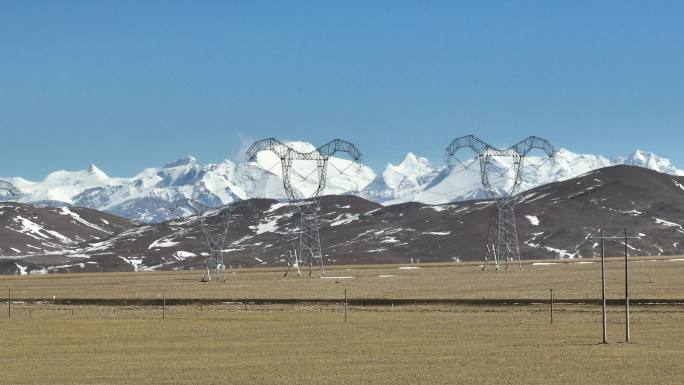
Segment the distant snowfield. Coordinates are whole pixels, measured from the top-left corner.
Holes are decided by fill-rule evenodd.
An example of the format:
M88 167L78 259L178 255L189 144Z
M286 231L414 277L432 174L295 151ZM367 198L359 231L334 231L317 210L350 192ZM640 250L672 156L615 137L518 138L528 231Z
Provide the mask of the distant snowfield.
M330 226L337 226L346 224L350 223L359 219L360 214L350 214L346 213L340 215L334 219L333 220L330 224Z
M64 206L60 208L59 214L62 215L68 216L80 223L99 231L108 234L112 233L96 225L89 222L84 219L78 214L72 211L68 207ZM107 220L101 219L106 224L108 224Z
M26 195L21 201L30 202L46 201L97 209L144 222L159 222L171 218L171 213L160 209L181 198L194 198L209 206L217 206L248 198L268 198L283 201L287 199L282 185L280 160L271 152L258 153L257 162L235 163L229 160L214 164L201 165L194 157L188 156L160 167L145 169L131 178L111 177L94 165L80 171L54 171L39 182L30 181L20 177L0 178L9 181ZM386 205L412 201L436 205L471 199L488 198L487 193L482 188L478 168L435 166L427 159L409 152L398 165L388 164L381 173L377 174L367 166L355 164L345 158L331 157L324 194L353 194ZM629 156L609 159L599 155L579 154L560 148L554 162L545 162L538 170L531 168L527 169L523 178L522 190L526 190L546 183L564 180L587 173L599 168L620 164L639 166L678 176L684 175L684 171L673 166L670 161L651 153L637 150ZM316 168L314 161L295 162L292 180L297 194L311 194L318 182L311 174ZM492 179L495 188L503 192L509 188L514 178L505 159L495 159L495 167L500 174ZM316 147L306 142L287 142L299 151L311 151ZM344 224L357 219L353 217L341 217L331 225ZM65 209L63 213L80 222L84 220ZM276 211L283 203L273 204L269 211ZM446 210L453 206L434 206L435 210ZM532 163L541 164L541 158L530 157ZM684 189L684 185L674 180L675 187ZM89 227L98 228L97 224L81 222ZM532 201L541 197L528 197Z
M277 222L282 218L288 215L281 215L279 216L274 216L267 218L268 220L264 222L260 222L255 229L257 235L270 232L271 233L276 233L278 229Z
M30 220L21 216L17 216L13 218L14 222L19 224L19 228L7 227L11 230L25 234L39 241L49 240L53 238L65 244L69 244L74 243L74 241L56 231L46 229L41 225L37 224Z
M452 233L449 231L440 231L442 232L436 231L432 231L434 232L423 232L422 234L428 235L432 235L443 236L449 235Z
M524 216L527 218L531 225L535 226L539 226L540 222L539 218L537 216L529 215Z
M148 246L148 249L161 248L169 248L177 245L181 242L175 242L169 239L176 235L175 234L174 235L155 240L153 243Z

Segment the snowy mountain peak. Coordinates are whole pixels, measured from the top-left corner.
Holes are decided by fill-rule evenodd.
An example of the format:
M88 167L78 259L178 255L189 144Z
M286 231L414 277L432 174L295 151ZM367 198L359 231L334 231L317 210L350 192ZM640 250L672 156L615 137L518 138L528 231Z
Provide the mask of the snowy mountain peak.
M183 198L192 198L210 206L227 204L238 199L259 198L286 199L281 178L281 167L277 167L279 160L274 154L264 151L258 155L259 164L249 163L234 163L228 160L216 164L200 165L195 157L186 156L159 168L149 168L130 178L111 178L93 164L86 170L53 172L40 182L33 182L17 177L7 179L25 194L24 202L56 201L77 206L104 210L114 214L146 222L155 222L167 219L159 208ZM383 204L391 204L414 201L430 204L439 204L470 199L482 199L488 197L481 184L479 167L463 168L434 167L427 159L408 152L398 164L388 164L381 174L377 176L369 167L354 165L343 157L334 157L330 160L325 194L343 194L352 193ZM684 171L677 169L666 159L645 151L637 150L629 156L610 160L600 155L580 154L561 148L553 161L542 163L542 158L530 159L541 168L527 167L523 176L522 191L547 183L566 180L600 168L621 164L639 166L674 175L684 175ZM315 177L316 163L309 161L294 162L291 181L304 197L318 186ZM512 182L510 172L494 179L495 188L506 191ZM305 142L285 142L300 152L314 151L316 146Z
M171 168L190 165L198 165L198 161L195 157L188 155L185 156L173 162L167 164L162 168Z
M407 169L417 167L425 169L431 169L433 168L431 164L427 158L416 156L413 152L408 152L398 166L393 166L394 167ZM391 163L389 166L392 166Z
M428 184L432 181L439 171L434 168L426 158L420 157L409 151L398 165L394 165L389 162L381 175L377 177L363 190L360 195L370 200L385 204L390 204L399 201L405 201L409 200Z
M397 166L388 164L382 175L385 183L389 188L408 187L418 187L428 181L424 180L435 171L434 168L426 158L418 157L410 151Z
M87 169L87 171L88 173L97 175L103 178L109 178L106 173L93 164L91 164Z
M636 166L643 167L657 171L674 175L684 175L684 171L678 169L671 164L670 160L661 157L653 153L637 149L632 154L625 158L621 159L618 158L618 163Z

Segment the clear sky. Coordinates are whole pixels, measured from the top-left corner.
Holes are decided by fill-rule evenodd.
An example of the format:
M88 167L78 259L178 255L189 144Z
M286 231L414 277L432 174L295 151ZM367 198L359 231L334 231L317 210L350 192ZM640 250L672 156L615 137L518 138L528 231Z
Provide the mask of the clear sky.
M638 148L656 152L684 168L684 2L678 1L329 1L60 1L0 0L0 175L40 179L55 169L84 169L92 162L112 176L131 176L145 167L158 166L190 153L204 163L235 157L247 141L271 136L320 144L337 136L355 142L364 153L364 161L379 171L386 162L397 163L408 150L441 163L444 149L453 137L473 133L496 145L511 144L529 135L545 136L558 146L579 152L625 155Z

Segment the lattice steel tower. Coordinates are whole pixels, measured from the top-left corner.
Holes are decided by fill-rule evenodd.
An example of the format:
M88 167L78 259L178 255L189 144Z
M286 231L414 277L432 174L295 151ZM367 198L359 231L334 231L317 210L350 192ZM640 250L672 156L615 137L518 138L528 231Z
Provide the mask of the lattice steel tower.
M6 191L10 198L18 198L22 196L22 194L15 186L8 182L0 180L0 191Z
M226 282L224 271L225 267L223 253L223 249L228 233L232 212L232 205L225 206L216 208L207 206L191 199L184 199L176 203L176 209L183 207L189 208L197 218L199 225L199 229L203 235L208 246L209 252L205 257L205 264L201 282L220 281ZM219 219L217 223L207 223L205 216L210 210L219 210Z
M309 264L309 275L312 276L312 267L315 262L320 266L321 274L325 275L324 265L319 230L318 212L319 208L319 198L325 189L327 176L327 168L330 158L337 153L343 153L348 155L354 163L360 161L361 153L353 143L339 139L335 139L309 152L300 152L273 138L268 138L256 142L246 151L246 161L257 163L257 154L262 151L269 151L276 155L281 165L283 186L290 205L297 211L293 218L293 227L291 231L288 254L288 260L285 275L286 277L291 267L297 268L297 274L301 277L300 264ZM305 176L304 181L312 174L317 173L317 181L313 193L306 195L293 186L292 177L296 171L293 167L293 161L307 161L314 162L316 166L310 175Z
M517 261L519 268L522 268L517 234L514 209L518 199L518 194L521 187L525 162L527 157L535 150L540 150L546 155L547 159L551 159L555 156L556 150L548 140L535 136L531 136L516 144L504 149L496 148L471 135L455 138L449 145L446 150L447 163L452 166L455 159L466 169L479 160L481 180L484 189L491 198L495 200L496 209L491 212L489 223L484 268L485 270L489 259L493 260L498 271L500 261L504 263L507 270L509 261ZM503 174L498 171L494 159L506 158L512 163L508 170L513 171L513 179L508 189L495 187L489 177L494 173ZM476 159L467 165L457 159L456 154L460 149L470 149L475 155Z
M8 182L4 181L0 181L0 191L2 191L6 192L9 198L12 199L16 199L21 198L22 194L15 186Z

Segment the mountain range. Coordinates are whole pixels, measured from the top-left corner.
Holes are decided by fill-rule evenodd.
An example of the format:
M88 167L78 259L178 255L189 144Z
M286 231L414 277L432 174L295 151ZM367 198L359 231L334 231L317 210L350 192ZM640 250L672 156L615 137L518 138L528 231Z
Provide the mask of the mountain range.
M631 255L681 255L684 251L684 178L639 167L619 165L591 171L581 176L532 188L522 194L515 210L521 254L523 259L578 258L597 256L600 251L599 243L590 236L600 227L610 236L621 235L626 227L631 236L640 236L628 244ZM201 269L207 246L200 229L198 215L154 224L141 224L91 209L38 207L21 203L2 203L0 211L0 273L21 274L81 271L139 271L181 269ZM485 251L488 217L496 205L490 200L473 200L437 205L414 202L384 205L351 195L328 195L321 198L319 218L321 239L325 264L389 263L481 261ZM288 235L296 224L292 207L276 200L258 198L242 202L232 209L227 241L223 249L227 267L284 266L289 244ZM221 232L222 209L213 209L201 214L210 232ZM619 240L606 243L608 256L621 255L625 245ZM667 263L680 263L681 257Z
M24 195L19 201L51 207L71 206L95 209L144 223L158 223L172 218L170 210L165 210L170 203L185 198L191 198L207 206L216 207L240 200L255 198L286 200L281 178L282 172L278 159L273 153L261 152L254 162L235 162L227 160L220 163L201 165L196 158L189 156L156 168L147 168L131 178L111 177L94 165L79 171L54 171L37 183L20 177L0 178L14 184ZM490 197L481 185L479 166L467 160L452 166L433 164L427 159L409 152L398 165L388 164L379 175L365 165L334 157L329 162L325 195L351 194L384 205L414 202L435 205ZM530 166L525 168L521 189L526 190L549 183L563 181L600 168L616 165L633 165L676 176L684 175L684 171L673 166L670 161L655 154L638 150L628 156L611 159L598 155L578 154L561 148L552 160L535 157L528 158ZM303 195L310 194L318 182L313 172L316 166L314 162L300 161L293 164L292 182L296 190ZM498 173L491 178L498 193L506 193L514 178L506 159L496 159ZM311 151L315 146L302 142L288 142L299 151Z

